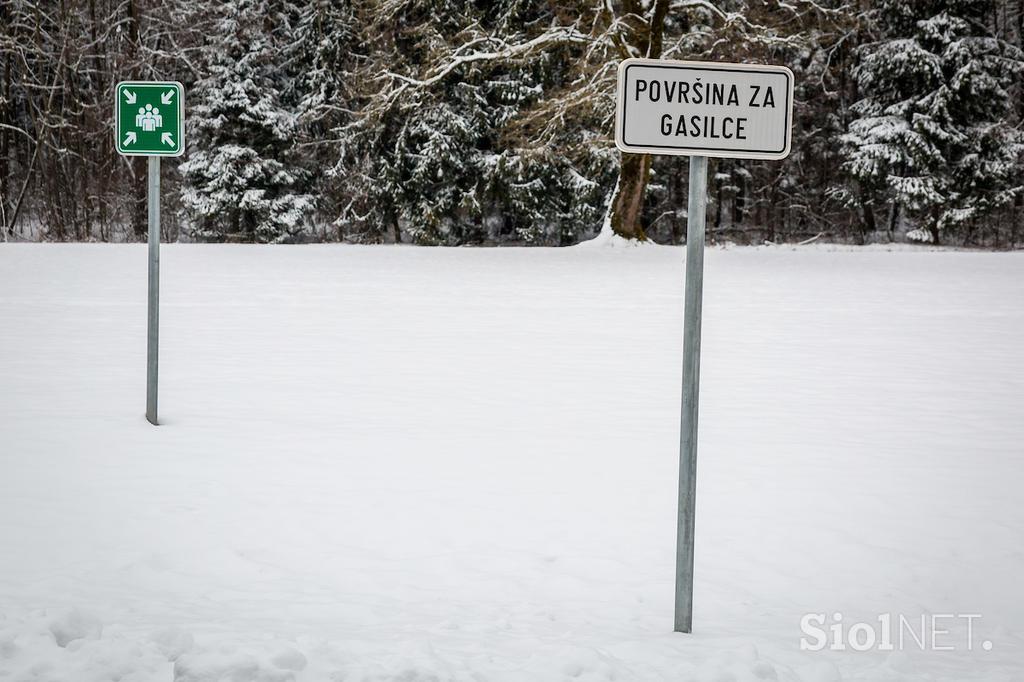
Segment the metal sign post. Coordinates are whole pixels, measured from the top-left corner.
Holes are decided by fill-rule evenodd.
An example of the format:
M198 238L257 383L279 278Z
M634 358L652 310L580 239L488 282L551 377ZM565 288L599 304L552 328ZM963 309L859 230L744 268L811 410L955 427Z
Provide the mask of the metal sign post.
M146 418L153 425L158 425L158 365L159 343L159 255L160 233L160 156L149 156L148 161L148 297L147 320L147 385Z
M115 89L115 142L118 153L127 156L148 156L147 202L148 206L148 296L147 319L147 371L146 418L153 425L158 425L159 292L160 196L160 156L180 156L184 150L184 125L183 86L176 82L120 82Z
M688 633L692 631L693 597L697 432L698 418L703 273L708 157L782 159L790 153L794 74L786 67L755 65L639 59L627 59L619 65L615 136L617 146L623 153L690 155L686 255L678 506L675 585L674 631Z
M684 303L683 363L681 405L679 485L679 497L677 523L674 630L678 632L692 632L692 618L697 438L704 250L705 232L707 169L707 157L691 155L689 165L689 180Z

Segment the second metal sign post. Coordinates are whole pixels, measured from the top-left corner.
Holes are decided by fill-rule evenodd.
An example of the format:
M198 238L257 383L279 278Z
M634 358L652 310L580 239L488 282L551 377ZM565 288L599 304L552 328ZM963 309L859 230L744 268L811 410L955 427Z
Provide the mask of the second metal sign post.
M686 253L679 480L677 530L674 631L692 632L697 438L703 276L708 156L759 159L782 159L790 153L794 74L786 67L758 65L640 59L626 59L619 66L615 136L616 144L623 153L690 155Z

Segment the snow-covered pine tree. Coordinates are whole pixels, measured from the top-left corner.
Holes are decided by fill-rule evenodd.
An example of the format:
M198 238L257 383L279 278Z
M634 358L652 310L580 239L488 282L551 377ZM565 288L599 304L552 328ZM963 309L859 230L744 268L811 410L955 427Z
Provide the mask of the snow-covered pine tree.
M591 175L591 169L551 141L526 115L533 104L564 88L571 72L566 68L583 48L583 36L573 28L559 26L550 6L539 0L482 4L471 0L387 0L381 3L366 31L372 52L364 61L363 93L357 119L342 132L343 153L332 171L345 178L346 191L353 193L338 219L352 226L350 238L377 240L400 234L420 243L468 243L515 241L555 244L572 242L592 231L598 223L606 190ZM565 134L583 138L590 131L575 129Z
M318 215L334 222L338 239L344 239L344 225L336 219L348 205L352 194L347 187L348 179L337 172L335 166L341 151L347 147L348 134L346 128L353 120L356 94L360 86L359 62L364 49L359 18L350 0L309 0L300 5L292 43L286 50L298 76L290 82L295 91L286 94L298 103L302 155L309 166L316 169L312 184L317 200Z
M994 3L989 0L882 0L877 9L876 24L882 39L863 46L855 75L862 98L852 107L855 116L844 139L848 170L868 206L885 197L904 209L917 226L907 234L908 239L938 243L944 234L965 225L1007 203L1021 190L1022 134L1008 123L1013 104L1007 90L1024 65L1020 51L993 36L988 26Z
M313 209L313 198L305 192L309 173L296 161L297 116L287 95L295 90L288 81L295 76L282 58L282 46L287 46L297 14L293 6L283 0L231 0L217 5L214 32L204 50L206 75L190 95L188 117L190 146L188 160L180 166L184 181L182 200L196 221L193 234L197 239L278 242L293 238L302 230L304 217Z

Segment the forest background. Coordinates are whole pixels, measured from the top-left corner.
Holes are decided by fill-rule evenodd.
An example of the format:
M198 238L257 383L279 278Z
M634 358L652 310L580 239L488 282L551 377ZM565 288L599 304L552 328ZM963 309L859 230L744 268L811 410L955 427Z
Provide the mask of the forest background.
M570 245L610 230L626 238L679 244L685 236L687 158L622 155L612 141L616 66L628 57L786 64L796 75L793 153L783 161L712 159L709 174L708 237L711 242L752 243L814 240L860 243L907 241L975 247L1018 248L1024 240L1024 137L1024 0L722 0L498 0L494 2L447 0L0 0L0 240L141 241L146 233L145 159L121 157L113 146L113 91L121 80L177 80L184 83L187 153L162 162L164 238L172 241L412 243L430 245Z

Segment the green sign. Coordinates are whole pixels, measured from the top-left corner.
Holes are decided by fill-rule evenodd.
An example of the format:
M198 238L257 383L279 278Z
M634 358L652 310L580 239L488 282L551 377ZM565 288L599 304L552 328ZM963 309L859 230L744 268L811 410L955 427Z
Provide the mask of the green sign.
M116 149L121 155L166 156L180 156L184 150L184 129L183 86L177 82L129 82L120 82L115 89Z

